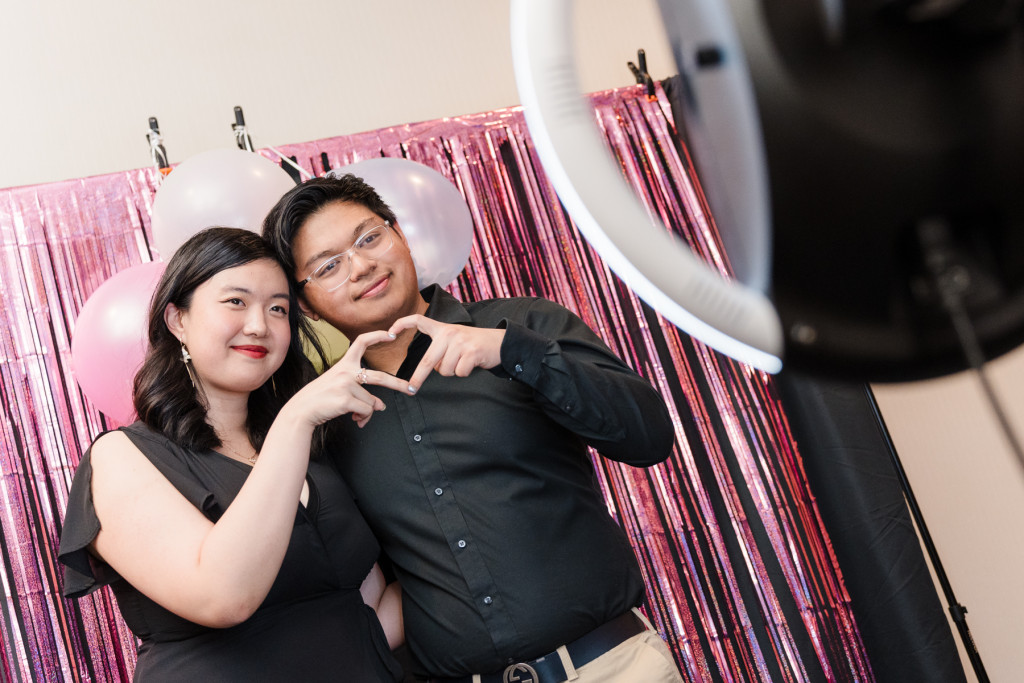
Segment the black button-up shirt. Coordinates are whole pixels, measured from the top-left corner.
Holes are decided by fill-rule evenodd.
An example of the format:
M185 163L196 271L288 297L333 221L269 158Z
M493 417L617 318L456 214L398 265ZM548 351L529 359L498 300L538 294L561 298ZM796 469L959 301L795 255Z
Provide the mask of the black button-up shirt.
M505 329L500 366L490 371L477 369L467 378L430 375L414 396L367 385L388 405L361 430L345 419L335 458L402 583L406 642L426 675L449 676L496 671L511 662L540 657L643 602L643 581L627 537L610 515L598 487L587 447L589 443L606 457L641 467L664 460L672 450L673 430L664 402L650 384L621 362L580 319L564 308L544 299L516 298L461 304L440 287L423 290L429 304L427 316L442 322ZM416 335L398 375L408 380L431 340L424 335Z

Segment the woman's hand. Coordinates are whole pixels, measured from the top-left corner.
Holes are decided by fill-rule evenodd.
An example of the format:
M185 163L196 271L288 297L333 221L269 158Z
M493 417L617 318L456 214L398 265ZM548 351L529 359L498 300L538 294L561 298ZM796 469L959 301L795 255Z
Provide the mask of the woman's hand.
M292 413L298 412L314 426L344 414L350 414L359 427L363 427L370 419L375 411L384 410L386 406L382 400L369 392L364 385L370 384L408 393L409 383L387 373L362 367L361 362L366 349L376 344L387 343L395 340L395 335L385 331L375 331L360 335L351 341L349 348L343 357L322 375L298 392L281 411Z

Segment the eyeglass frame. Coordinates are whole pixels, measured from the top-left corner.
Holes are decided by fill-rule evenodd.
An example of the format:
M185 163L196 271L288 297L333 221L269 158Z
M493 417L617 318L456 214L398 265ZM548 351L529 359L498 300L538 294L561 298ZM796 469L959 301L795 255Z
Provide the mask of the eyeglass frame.
M394 245L394 236L392 233L394 229L389 220L385 220L380 224L374 225L361 233L356 239L351 247L342 252L326 258L317 265L310 273L307 277L301 280L296 283L300 291L309 283L314 282L313 278L316 273L327 264L334 260L347 255L348 257L348 263L351 268L352 254L361 240L368 234L377 229L382 227L385 229L383 234L389 237L391 241L390 245L383 251L378 254L378 257L391 249ZM326 292L332 292L344 285L349 278L345 277L336 287L328 290L323 285L317 284L320 288Z

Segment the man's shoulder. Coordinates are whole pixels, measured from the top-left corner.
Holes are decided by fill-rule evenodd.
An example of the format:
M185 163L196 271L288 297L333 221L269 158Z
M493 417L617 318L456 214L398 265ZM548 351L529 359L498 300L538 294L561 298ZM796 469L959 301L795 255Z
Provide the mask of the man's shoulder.
M481 322L487 317L494 317L498 319L522 317L532 311L562 311L566 309L562 306L550 300L539 297L506 297L487 299L471 302L466 302L462 304L475 320Z
M531 311L553 312L558 311L569 311L565 307L548 299L532 296L499 297L473 300L462 300L436 284L422 292L429 305L427 316L443 322L466 322L464 316L468 315L475 324L486 324L504 319L524 317Z

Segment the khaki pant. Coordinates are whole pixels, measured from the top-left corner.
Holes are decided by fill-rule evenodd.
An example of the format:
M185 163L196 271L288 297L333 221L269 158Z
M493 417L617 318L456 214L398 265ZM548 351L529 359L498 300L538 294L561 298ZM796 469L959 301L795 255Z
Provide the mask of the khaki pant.
M683 683L683 679L668 647L656 630L650 629L633 637L582 667L574 671L564 650L560 651L564 667L569 675L567 680L576 683Z
M667 645L638 610L633 611L648 625L649 630L634 636L596 659L577 669L573 665L564 646L557 650L568 676L567 681L573 683L683 683L683 679ZM474 683L479 682L479 676L473 676Z

